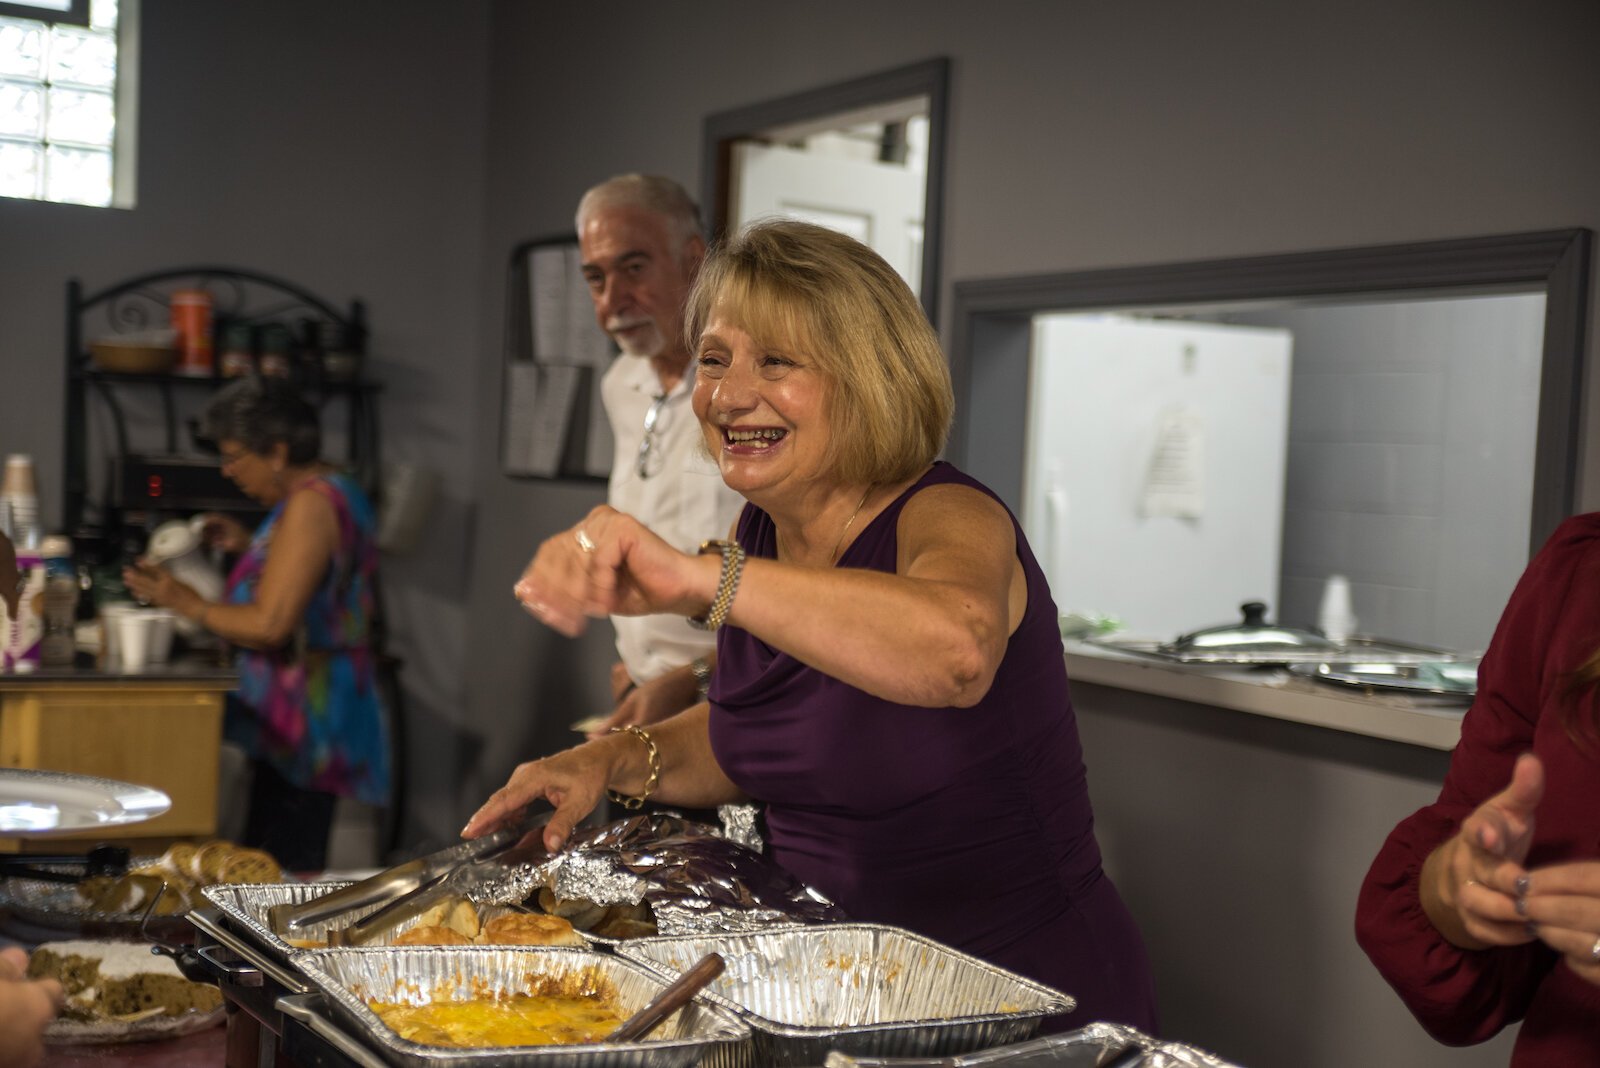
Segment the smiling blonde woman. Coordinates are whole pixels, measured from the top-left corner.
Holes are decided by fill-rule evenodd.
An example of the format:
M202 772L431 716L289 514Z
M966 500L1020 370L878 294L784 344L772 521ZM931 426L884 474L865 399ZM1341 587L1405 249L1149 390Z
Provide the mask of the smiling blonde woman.
M690 554L672 549L630 516L602 507L542 545L516 588L530 613L563 633L578 634L591 616L672 611L718 633L718 667L705 703L663 723L616 734L519 767L463 831L481 835L541 796L558 806L546 829L547 845L557 846L606 793L699 806L751 798L765 804L771 857L859 920L902 926L1071 993L1080 1007L1055 1027L1105 1020L1156 1030L1153 984L1141 935L1101 865L1051 593L1015 518L988 488L937 457L952 410L949 377L935 337L911 291L874 252L847 237L808 224L785 221L755 225L709 257L688 303L698 371L692 406L724 481L748 501L731 535Z

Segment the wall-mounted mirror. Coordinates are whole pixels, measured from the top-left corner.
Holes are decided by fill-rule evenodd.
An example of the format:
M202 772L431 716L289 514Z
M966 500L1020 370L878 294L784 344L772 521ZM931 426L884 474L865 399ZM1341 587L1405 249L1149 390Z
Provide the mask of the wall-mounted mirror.
M1587 302L1588 231L1560 232L956 284L955 359L960 421L950 455L996 487L1022 518L1063 610L1115 616L1137 635L1160 638L1234 618L1239 602L1263 599L1283 622L1310 626L1329 576L1348 577L1360 633L1465 651L1482 649L1527 558L1574 506L1578 388Z
M794 217L837 229L873 247L908 281L933 319L936 307L948 60L942 58L713 115L706 122L703 200L713 232L720 235L764 216Z

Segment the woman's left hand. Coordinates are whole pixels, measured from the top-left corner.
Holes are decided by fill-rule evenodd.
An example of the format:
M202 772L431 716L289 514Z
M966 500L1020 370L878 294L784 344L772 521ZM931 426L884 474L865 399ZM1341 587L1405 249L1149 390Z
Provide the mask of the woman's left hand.
M680 611L687 614L704 608L710 596L697 603L690 592L701 558L679 552L631 516L602 505L589 513L581 523L545 540L513 589L518 599L528 611L545 624L570 637L583 633L589 617L629 616ZM716 575L707 570L714 590ZM710 558L703 558L713 566L720 566Z
M170 608L187 617L197 614L204 604L204 599L191 587L176 578L164 568L158 565L139 563L124 568L122 574L123 580L130 593L141 602L156 606Z
M1572 971L1590 983L1600 986L1600 861L1577 861L1530 870L1519 887L1517 911L1526 917L1539 939L1561 954Z

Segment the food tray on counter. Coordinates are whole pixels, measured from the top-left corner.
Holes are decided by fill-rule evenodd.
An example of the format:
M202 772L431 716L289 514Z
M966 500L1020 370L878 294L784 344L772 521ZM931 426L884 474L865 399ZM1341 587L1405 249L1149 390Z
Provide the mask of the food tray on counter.
M1126 1025L1100 1022L1072 1031L945 1059L938 1062L944 1068L1091 1068L1112 1063L1131 1068L1234 1068L1238 1067L1196 1047L1158 1039ZM835 1051L827 1056L824 1068L886 1068L893 1065L922 1065L928 1062L857 1058ZM1137 1050L1133 1060L1114 1060Z
M1107 637L1084 638L1085 643L1114 651L1152 658L1170 663L1222 666L1261 667L1324 662L1333 659L1359 659L1397 664L1448 661L1456 658L1450 651L1435 647L1373 637L1353 636L1333 649L1326 647L1252 649L1235 647L1207 648L1175 648L1173 644L1150 639Z
M133 939L140 938L144 912L112 912L98 909L78 893L76 884L33 878L23 875L0 876L0 929L22 941L37 942L75 938ZM181 941L192 939L192 929L184 916L186 911L150 916L147 929L151 935ZM129 869L153 864L160 858L152 856L134 856L129 859ZM82 874L81 866L46 865L41 869L68 874Z
M913 933L886 925L843 923L778 929L740 935L640 938L616 945L615 952L657 970L665 978L675 978L710 951L723 955L727 969L702 994L737 1011L751 1028L755 1065L819 1065L830 1050L869 1056L948 1056L1026 1039L1035 1034L1044 1017L1069 1012L1077 1006L1072 997Z
M648 1040L627 1043L544 1046L452 1048L426 1045L401 1038L366 1004L365 997L416 1000L408 992L464 999L489 991L506 994L527 991L536 978L593 972L615 988L623 1016L637 1012L666 986L667 980L651 969L612 954L564 947L390 947L346 947L296 954L293 963L325 997L328 1011L342 1032L377 1052L385 1063L416 1068L462 1065L485 1068L678 1068L698 1063L713 1068L744 1068L761 1063L750 1059L750 1031L735 1012L699 997L664 1021Z
M1476 695L1477 658L1467 660L1425 662L1410 664L1354 659L1338 659L1309 664L1288 665L1287 671L1296 676L1367 692L1394 692L1446 698L1469 703Z
M327 948L296 945L273 931L267 919L269 909L278 905L298 905L351 884L346 881L326 881L321 883L228 885L203 888L202 893L221 915L225 927L249 941L251 945L264 951L277 963L289 965L294 954L307 951L322 952ZM342 913L333 921L308 925L299 931L298 937L308 941L325 941L330 929L346 926L377 911L383 902ZM376 939L369 945L382 946L417 923L420 917L412 917L398 924L389 934ZM485 920L521 910L512 907L479 905L478 913ZM579 935L591 943L602 941L598 937L579 931Z

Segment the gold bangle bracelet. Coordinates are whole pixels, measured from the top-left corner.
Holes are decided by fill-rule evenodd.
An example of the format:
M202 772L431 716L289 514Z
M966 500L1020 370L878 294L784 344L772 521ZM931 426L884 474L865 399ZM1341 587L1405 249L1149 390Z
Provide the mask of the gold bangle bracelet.
M608 797L630 810L640 809L658 785L661 771L661 761L659 749L648 731L636 725L626 726L611 728L611 733L627 732L632 734L645 744L647 751L648 776L640 793L636 796L626 796L614 790L607 789Z

